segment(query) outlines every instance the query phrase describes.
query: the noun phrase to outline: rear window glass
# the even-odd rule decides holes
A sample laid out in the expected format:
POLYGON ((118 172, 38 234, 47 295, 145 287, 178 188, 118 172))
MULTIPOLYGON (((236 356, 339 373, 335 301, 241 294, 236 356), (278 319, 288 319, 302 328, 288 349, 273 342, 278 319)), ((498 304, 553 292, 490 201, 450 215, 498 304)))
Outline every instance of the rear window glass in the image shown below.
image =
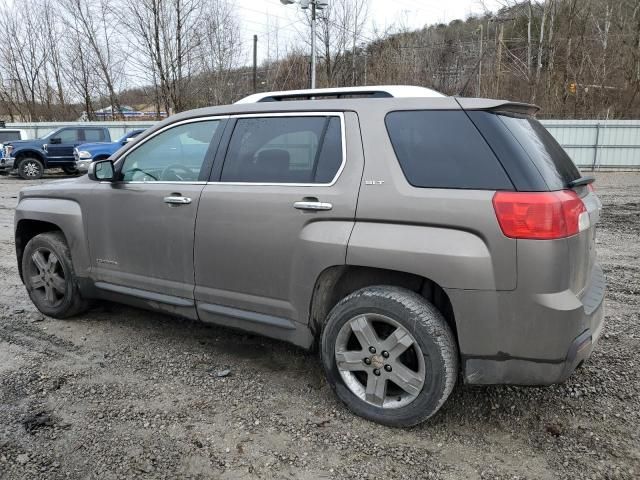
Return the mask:
POLYGON ((21 136, 19 131, 0 131, 0 143, 3 143, 14 140, 20 140, 21 136))
POLYGON ((569 156, 554 138, 539 121, 531 117, 511 116, 500 113, 499 117, 523 148, 540 173, 551 190, 563 189, 572 181, 581 177, 580 172, 569 156))
POLYGON ((100 129, 85 129, 84 132, 84 140, 87 142, 99 142, 104 141, 105 137, 104 132, 104 130, 100 129))
POLYGON ((416 187, 474 189, 497 190, 512 190, 513 186, 501 165, 483 138, 463 111, 400 111, 388 113, 385 122, 394 150, 407 181, 416 187))

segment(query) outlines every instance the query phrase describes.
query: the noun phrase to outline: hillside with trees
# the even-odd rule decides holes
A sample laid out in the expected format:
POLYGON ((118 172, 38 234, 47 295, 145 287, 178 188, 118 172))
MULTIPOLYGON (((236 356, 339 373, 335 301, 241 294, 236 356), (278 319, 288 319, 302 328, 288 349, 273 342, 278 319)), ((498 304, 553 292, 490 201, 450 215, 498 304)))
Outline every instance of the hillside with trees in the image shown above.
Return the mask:
MULTIPOLYGON (((405 84, 428 86, 450 95, 493 97, 536 103, 542 107, 542 116, 557 118, 640 118, 640 2, 636 0, 503 0, 501 10, 412 31, 400 25, 382 32, 372 28, 367 0, 331 0, 331 8, 320 14, 318 33, 318 86, 405 84)), ((78 119, 84 111, 91 120, 99 108, 110 107, 117 113, 123 105, 144 106, 147 110, 174 112, 202 106, 230 103, 254 91, 253 78, 242 22, 229 0, 138 0, 131 2, 108 0, 22 0, 0 9, 0 119, 37 121, 78 119)), ((309 19, 301 14, 301 43, 285 48, 279 47, 277 28, 260 41, 269 53, 257 70, 257 90, 279 90, 308 87, 309 63, 304 24, 309 19)))

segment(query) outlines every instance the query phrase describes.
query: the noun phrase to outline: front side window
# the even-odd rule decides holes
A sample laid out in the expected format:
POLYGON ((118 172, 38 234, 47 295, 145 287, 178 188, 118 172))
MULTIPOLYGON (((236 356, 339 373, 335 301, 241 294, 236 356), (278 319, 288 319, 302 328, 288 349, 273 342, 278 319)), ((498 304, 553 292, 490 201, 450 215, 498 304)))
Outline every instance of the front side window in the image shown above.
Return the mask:
POLYGON ((341 119, 336 116, 312 116, 286 117, 273 117, 240 118, 237 122, 229 146, 222 171, 221 182, 273 183, 330 183, 338 171, 342 162, 341 119))
POLYGON ((59 134, 54 134, 51 138, 60 138, 60 143, 65 144, 75 143, 79 141, 79 131, 76 129, 64 129, 57 133, 59 134))
POLYGON ((126 156, 121 171, 121 175, 124 181, 145 181, 149 182, 158 181, 198 181, 209 147, 219 125, 219 119, 182 124, 169 129, 149 139, 126 156))

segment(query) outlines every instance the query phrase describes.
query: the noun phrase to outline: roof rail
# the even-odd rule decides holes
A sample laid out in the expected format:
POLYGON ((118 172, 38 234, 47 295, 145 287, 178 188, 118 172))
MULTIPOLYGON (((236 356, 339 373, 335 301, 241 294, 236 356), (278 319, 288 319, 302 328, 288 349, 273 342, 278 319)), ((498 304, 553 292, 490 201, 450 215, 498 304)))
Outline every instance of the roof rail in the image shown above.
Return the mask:
POLYGON ((434 90, 424 87, 395 85, 397 86, 375 86, 332 88, 297 90, 266 92, 250 95, 236 102, 236 103, 241 104, 280 101, 297 100, 309 100, 325 98, 387 98, 391 97, 395 98, 412 97, 444 97, 446 96, 434 90))

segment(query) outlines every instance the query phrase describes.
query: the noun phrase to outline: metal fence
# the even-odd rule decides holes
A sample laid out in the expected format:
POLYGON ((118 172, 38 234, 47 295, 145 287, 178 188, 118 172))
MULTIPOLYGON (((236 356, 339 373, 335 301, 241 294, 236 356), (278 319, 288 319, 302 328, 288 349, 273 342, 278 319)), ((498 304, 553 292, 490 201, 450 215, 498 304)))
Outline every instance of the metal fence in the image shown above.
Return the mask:
POLYGON ((119 121, 92 121, 90 122, 49 122, 27 123, 6 123, 6 128, 20 129, 25 131, 27 138, 38 138, 44 136, 49 132, 60 127, 67 126, 94 126, 107 127, 113 140, 120 138, 127 132, 131 130, 151 127, 156 122, 150 121, 129 121, 125 122, 119 121))
POLYGON ((576 164, 585 169, 640 169, 640 120, 612 120, 608 121, 588 120, 542 120, 543 124, 558 141, 572 158, 576 164))
MULTIPOLYGON (((584 169, 640 169, 640 120, 542 120, 543 124, 559 142, 578 166, 584 169)), ((95 125, 108 127, 113 139, 118 138, 130 130, 151 127, 155 122, 133 121, 128 122, 106 121, 99 122, 83 122, 82 125, 95 125)), ((35 138, 61 126, 72 125, 79 123, 40 122, 42 123, 8 123, 6 128, 17 128, 25 130, 29 138, 35 138)))

